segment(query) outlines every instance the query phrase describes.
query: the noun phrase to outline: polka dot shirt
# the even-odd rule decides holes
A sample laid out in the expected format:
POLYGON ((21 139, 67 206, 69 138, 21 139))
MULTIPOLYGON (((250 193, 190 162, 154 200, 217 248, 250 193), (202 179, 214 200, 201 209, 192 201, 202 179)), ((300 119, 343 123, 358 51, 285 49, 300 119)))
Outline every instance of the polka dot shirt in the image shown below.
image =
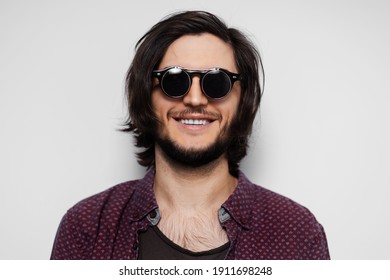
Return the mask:
MULTIPOLYGON (((289 199, 264 188, 253 184, 240 171, 237 187, 233 193, 218 211, 219 219, 229 238, 231 244, 225 259, 266 259, 273 260, 296 259, 330 259, 326 237, 323 228, 309 210, 289 199)), ((123 183, 79 202, 66 213, 61 222, 54 242, 51 259, 137 259, 139 250, 138 234, 159 221, 155 219, 158 207, 153 191, 154 170, 150 170, 143 179, 123 183)))

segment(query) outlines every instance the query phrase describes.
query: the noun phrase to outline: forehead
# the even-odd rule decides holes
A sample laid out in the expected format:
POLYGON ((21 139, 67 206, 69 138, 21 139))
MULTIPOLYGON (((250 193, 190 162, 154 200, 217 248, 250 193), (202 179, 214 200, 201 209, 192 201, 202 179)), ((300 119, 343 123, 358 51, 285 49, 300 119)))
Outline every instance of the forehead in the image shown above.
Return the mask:
POLYGON ((230 45, 214 35, 207 33, 201 33, 203 34, 188 35, 184 35, 173 42, 168 48, 159 66, 160 69, 170 66, 180 66, 189 69, 206 69, 216 67, 224 68, 232 72, 237 72, 233 49, 230 45))

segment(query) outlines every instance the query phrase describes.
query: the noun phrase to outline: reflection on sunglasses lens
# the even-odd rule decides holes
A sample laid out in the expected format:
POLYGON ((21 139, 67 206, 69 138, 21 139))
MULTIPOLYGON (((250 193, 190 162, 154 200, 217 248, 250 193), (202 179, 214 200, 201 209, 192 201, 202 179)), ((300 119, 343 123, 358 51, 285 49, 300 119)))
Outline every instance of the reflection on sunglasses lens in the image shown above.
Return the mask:
POLYGON ((169 95, 173 97, 180 97, 186 94, 190 86, 190 78, 185 72, 180 69, 175 68, 177 69, 171 69, 176 71, 167 71, 162 80, 162 87, 165 92, 169 95))

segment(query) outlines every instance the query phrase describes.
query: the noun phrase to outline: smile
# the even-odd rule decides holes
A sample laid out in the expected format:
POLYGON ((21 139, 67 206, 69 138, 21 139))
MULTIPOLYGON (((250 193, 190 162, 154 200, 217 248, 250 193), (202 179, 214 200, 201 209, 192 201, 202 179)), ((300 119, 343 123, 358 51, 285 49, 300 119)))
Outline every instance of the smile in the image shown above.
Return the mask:
POLYGON ((180 119, 180 121, 182 124, 191 125, 205 125, 210 123, 210 121, 202 119, 180 119))

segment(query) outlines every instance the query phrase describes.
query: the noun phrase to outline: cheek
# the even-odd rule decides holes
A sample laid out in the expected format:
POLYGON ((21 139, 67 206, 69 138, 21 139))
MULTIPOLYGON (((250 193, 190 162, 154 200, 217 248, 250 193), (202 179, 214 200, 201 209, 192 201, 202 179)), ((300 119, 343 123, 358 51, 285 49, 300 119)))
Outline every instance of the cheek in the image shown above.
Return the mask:
POLYGON ((229 123, 231 123, 233 118, 237 115, 239 103, 240 101, 240 93, 238 92, 232 92, 227 101, 221 109, 222 110, 224 111, 227 119, 228 124, 229 123))
POLYGON ((152 108, 156 116, 160 122, 167 122, 168 120, 167 118, 169 110, 175 105, 172 101, 172 100, 167 97, 160 89, 157 89, 152 92, 151 98, 152 108))

